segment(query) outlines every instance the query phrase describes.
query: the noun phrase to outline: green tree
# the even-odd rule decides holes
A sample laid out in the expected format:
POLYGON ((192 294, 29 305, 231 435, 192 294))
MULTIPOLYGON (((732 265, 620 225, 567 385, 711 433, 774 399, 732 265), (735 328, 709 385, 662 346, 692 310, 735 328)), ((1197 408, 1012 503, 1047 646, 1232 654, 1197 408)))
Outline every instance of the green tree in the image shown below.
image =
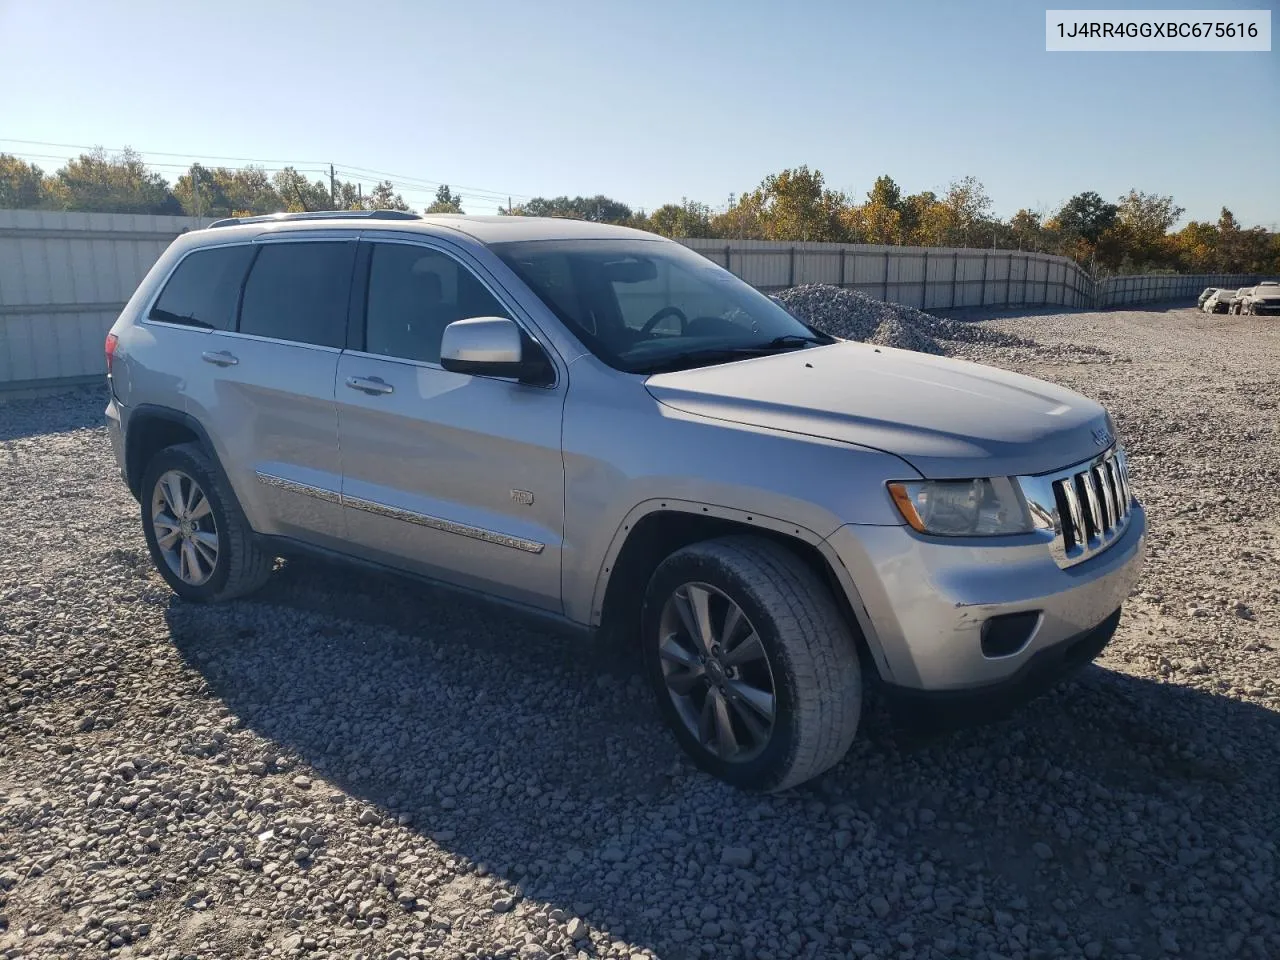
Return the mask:
POLYGON ((764 239, 791 241, 840 241, 846 238, 847 230, 844 217, 850 205, 844 194, 826 189, 822 172, 803 166, 767 176, 756 190, 744 196, 740 202, 755 223, 764 239))
POLYGON ((272 179, 272 185, 279 196, 285 210, 291 212, 302 212, 326 210, 332 206, 329 184, 321 180, 310 181, 292 166, 288 166, 277 172, 272 179))
POLYGON ((1099 261, 1108 268, 1141 270, 1167 268, 1176 262, 1176 245, 1168 235, 1169 230, 1184 212, 1182 207, 1176 205, 1171 196, 1151 194, 1132 189, 1120 198, 1114 224, 1100 237, 1096 248, 1099 261))
POLYGON ((13 209, 35 209, 48 205, 50 199, 46 183, 46 178, 40 167, 26 162, 10 154, 0 153, 0 208, 13 209))
POLYGON ((879 204, 886 208, 894 210, 900 210, 902 203, 902 194, 901 189, 889 175, 882 175, 876 179, 872 188, 867 195, 867 203, 879 204))
POLYGON ((682 238, 691 237, 707 238, 717 236, 712 227, 712 211, 706 205, 683 197, 680 204, 666 204, 658 208, 647 216, 647 229, 665 236, 682 238))
POLYGON ((606 223, 627 223, 634 219, 633 211, 628 205, 603 195, 589 197, 578 196, 572 198, 565 196, 550 198, 536 197, 510 211, 516 215, 562 217, 606 223))
POLYGON ((260 215, 281 211, 285 205, 264 168, 252 166, 239 169, 215 168, 213 172, 215 181, 225 197, 233 215, 245 214, 260 215))
POLYGON ((1019 210, 1011 217, 1007 226, 1010 234, 1017 243, 1020 249, 1032 249, 1040 247, 1043 226, 1041 215, 1024 208, 1019 210))
POLYGON ((937 220, 931 213, 939 202, 937 196, 931 191, 923 191, 906 197, 901 203, 900 216, 900 224, 901 242, 907 245, 925 245, 935 242, 928 233, 927 221, 937 220))
POLYGON ((1118 211, 1118 206, 1105 202, 1097 192, 1089 191, 1071 197, 1054 216, 1052 220, 1054 227, 1064 235, 1085 240, 1090 245, 1097 244, 1103 233, 1115 223, 1118 211))
POLYGON ((383 180, 376 184, 369 196, 365 198, 365 209, 376 210, 391 210, 408 211, 410 208, 399 193, 395 191, 392 183, 388 180, 383 180))
POLYGON ((182 214, 182 207, 162 176, 149 170, 137 153, 127 148, 117 156, 109 157, 103 149, 99 148, 70 161, 56 172, 49 189, 55 205, 64 210, 159 214, 182 214))
POLYGON ((991 202, 981 181, 972 175, 949 183, 947 193, 938 201, 929 205, 922 215, 921 224, 929 244, 945 246, 967 246, 981 242, 981 236, 988 226, 991 202))
POLYGON ((424 210, 428 214, 464 214, 461 204, 461 197, 453 193, 448 184, 443 184, 437 190, 434 202, 424 210))
POLYGON ((194 163, 188 172, 178 177, 173 187, 173 193, 180 204, 184 213, 191 216, 218 217, 226 217, 232 214, 233 207, 223 191, 215 170, 194 163))

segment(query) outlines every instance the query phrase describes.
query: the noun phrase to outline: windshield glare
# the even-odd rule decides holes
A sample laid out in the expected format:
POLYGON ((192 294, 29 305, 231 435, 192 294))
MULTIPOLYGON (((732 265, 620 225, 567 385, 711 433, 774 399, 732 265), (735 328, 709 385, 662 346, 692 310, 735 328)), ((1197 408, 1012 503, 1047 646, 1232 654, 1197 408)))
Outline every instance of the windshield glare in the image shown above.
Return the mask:
POLYGON ((676 243, 663 241, 602 239, 530 241, 496 244, 491 248, 598 357, 619 370, 642 373, 673 366, 673 361, 688 359, 690 365, 735 359, 734 354, 802 346, 809 342, 831 342, 790 315, 783 307, 707 259, 676 243))

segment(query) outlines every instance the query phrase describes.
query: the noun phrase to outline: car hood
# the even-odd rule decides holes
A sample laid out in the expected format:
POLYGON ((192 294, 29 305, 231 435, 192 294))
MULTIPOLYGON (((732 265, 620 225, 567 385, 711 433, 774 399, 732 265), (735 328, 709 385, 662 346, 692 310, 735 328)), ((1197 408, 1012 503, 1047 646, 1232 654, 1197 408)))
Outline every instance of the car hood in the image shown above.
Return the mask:
POLYGON ((856 444, 901 456, 927 478, 937 479, 1040 474, 1085 460, 1110 445, 1113 434, 1107 413, 1098 403, 1060 386, 984 365, 856 342, 840 343, 654 376, 645 381, 648 391, 659 403, 691 414, 856 444))

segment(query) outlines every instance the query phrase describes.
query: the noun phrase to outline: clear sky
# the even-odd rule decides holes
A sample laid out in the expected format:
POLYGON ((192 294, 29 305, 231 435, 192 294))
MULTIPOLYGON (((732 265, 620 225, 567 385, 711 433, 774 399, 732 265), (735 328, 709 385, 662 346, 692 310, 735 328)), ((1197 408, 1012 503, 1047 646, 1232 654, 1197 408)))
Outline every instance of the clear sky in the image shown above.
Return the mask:
MULTIPOLYGON (((669 0, 404 0, 159 2, 155 0, 0 0, 0 147, 53 169, 79 145, 133 146, 172 180, 189 161, 229 157, 320 170, 326 163, 392 173, 407 201, 425 206, 439 181, 455 184, 470 212, 493 212, 497 197, 603 193, 645 209, 686 197, 718 206, 781 168, 806 163, 823 171, 830 186, 862 197, 878 174, 889 173, 908 192, 942 188, 967 173, 981 178, 1002 217, 1023 206, 1050 211, 1075 192, 1095 190, 1111 201, 1131 187, 1173 195, 1193 219, 1215 219, 1224 204, 1244 223, 1280 229, 1280 53, 1046 53, 1043 2, 669 0)), ((1208 9, 1220 4, 1203 1, 1148 5, 1208 9)))

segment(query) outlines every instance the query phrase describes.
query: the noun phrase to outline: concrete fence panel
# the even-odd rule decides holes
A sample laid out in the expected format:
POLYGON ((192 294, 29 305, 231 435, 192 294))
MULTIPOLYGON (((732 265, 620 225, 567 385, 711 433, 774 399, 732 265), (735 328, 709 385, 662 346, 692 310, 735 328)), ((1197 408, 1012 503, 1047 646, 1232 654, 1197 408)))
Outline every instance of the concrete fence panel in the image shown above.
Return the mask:
POLYGON ((210 221, 184 217, 66 212, 0 210, 0 388, 17 389, 53 382, 70 383, 101 376, 105 365, 103 346, 105 334, 141 280, 169 243, 185 229, 197 228, 210 221))
MULTIPOLYGON (((208 225, 209 219, 143 215, 0 210, 0 392, 94 381, 104 373, 104 336, 135 288, 169 243, 183 231, 208 225)), ((1206 286, 1240 287, 1260 278, 1222 275, 1113 277, 1096 281, 1070 259, 1023 251, 719 239, 686 239, 679 241, 758 288, 770 293, 805 283, 833 284, 880 299, 931 310, 984 306, 1011 307, 1052 305, 1066 308, 1116 306, 1195 296, 1206 286)))

